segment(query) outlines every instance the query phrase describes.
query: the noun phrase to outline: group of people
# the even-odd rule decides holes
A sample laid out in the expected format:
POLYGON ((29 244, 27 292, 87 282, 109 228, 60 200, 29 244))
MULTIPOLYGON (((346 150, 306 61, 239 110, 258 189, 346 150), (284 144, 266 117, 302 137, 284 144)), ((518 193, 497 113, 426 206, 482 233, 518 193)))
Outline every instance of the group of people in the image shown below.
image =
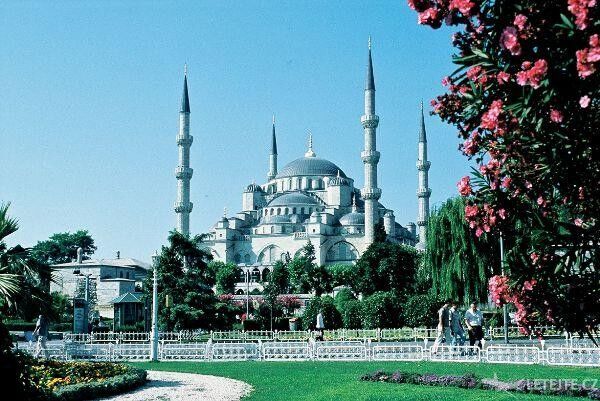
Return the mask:
POLYGON ((452 300, 447 300, 438 311, 438 315, 437 336, 433 346, 433 353, 437 352, 439 346, 444 343, 453 346, 457 345, 461 346, 465 344, 466 340, 465 335, 465 327, 466 327, 470 344, 472 346, 477 346, 482 349, 483 331, 483 314, 478 308, 476 302, 472 302, 469 309, 461 317, 457 302, 452 300))

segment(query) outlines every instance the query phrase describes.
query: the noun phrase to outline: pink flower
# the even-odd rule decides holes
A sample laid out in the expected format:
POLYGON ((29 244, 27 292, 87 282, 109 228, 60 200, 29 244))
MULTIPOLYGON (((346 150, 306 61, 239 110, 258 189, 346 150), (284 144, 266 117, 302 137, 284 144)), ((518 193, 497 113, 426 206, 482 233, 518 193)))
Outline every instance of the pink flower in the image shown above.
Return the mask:
POLYGON ((539 206, 543 206, 545 203, 545 201, 543 197, 541 196, 539 196, 536 202, 539 206))
POLYGON ((509 177, 505 177, 502 181, 502 187, 508 189, 512 181, 513 180, 509 177))
POLYGON ((470 184, 470 177, 466 176, 465 176, 457 183, 458 191, 462 196, 468 196, 472 194, 472 188, 470 184))
POLYGON ((585 95, 580 98, 579 103, 582 108, 586 108, 589 106, 590 100, 589 96, 585 95))
POLYGON ((479 209, 477 205, 466 205, 465 208, 465 216, 468 218, 473 218, 477 216, 479 209))
POLYGON ((530 280, 532 281, 525 281, 523 284, 523 289, 526 291, 532 291, 534 286, 536 285, 537 281, 534 279, 530 280))
POLYGON ((467 71, 466 76, 472 81, 476 81, 482 69, 481 66, 476 66, 472 67, 467 71))
POLYGON ((500 100, 496 100, 492 102, 492 103, 489 109, 482 115, 480 127, 486 129, 495 130, 498 125, 498 118, 502 112, 503 102, 500 100))
POLYGON ((471 15, 471 12, 475 6, 475 3, 471 1, 467 0, 451 0, 449 5, 449 9, 451 10, 458 9, 464 16, 468 16, 471 15))
POLYGON ((500 218, 504 220, 506 217, 506 213, 505 209, 499 209, 497 213, 500 218))
POLYGON ((583 224, 583 220, 581 218, 577 218, 574 220, 574 224, 577 226, 581 227, 583 224))
POLYGON ((475 234, 477 238, 481 237, 481 235, 485 232, 480 228, 482 227, 477 227, 475 234))
POLYGON ((537 253, 534 252, 530 254, 530 258, 531 258, 533 264, 537 264, 539 257, 537 254, 537 253))
POLYGON ((550 116, 550 118, 553 122, 558 123, 562 122, 563 120, 563 115, 561 111, 555 109, 551 109, 550 116))
POLYGON ((433 27, 439 27, 441 24, 439 20, 439 10, 435 8, 431 7, 418 14, 418 24, 430 25, 433 27))
POLYGON ((503 71, 502 71, 498 73, 496 77, 497 80, 500 85, 509 81, 511 75, 503 71))
POLYGON ((451 81, 450 77, 447 76, 443 78, 441 82, 443 86, 444 86, 448 87, 447 86, 451 85, 452 81, 451 81))
POLYGON ((525 15, 519 14, 515 17, 513 24, 521 31, 525 29, 525 26, 527 22, 527 18, 525 15))
POLYGON ((502 48, 508 50, 513 55, 521 55, 521 46, 518 40, 518 33, 516 28, 512 26, 505 28, 501 35, 500 39, 500 43, 502 48))
POLYGON ((523 62, 521 68, 523 70, 517 73, 517 83, 522 86, 530 85, 534 88, 538 88, 541 84, 541 81, 546 74, 548 69, 548 65, 547 61, 543 59, 538 59, 533 65, 530 61, 523 62))
POLYGON ((576 18, 575 23, 577 27, 581 30, 587 29, 588 19, 588 8, 596 6, 596 0, 568 0, 568 9, 576 18))
POLYGON ((576 51, 577 66, 577 70, 580 77, 585 79, 587 77, 593 74, 596 70, 594 64, 588 61, 589 50, 588 48, 576 51))

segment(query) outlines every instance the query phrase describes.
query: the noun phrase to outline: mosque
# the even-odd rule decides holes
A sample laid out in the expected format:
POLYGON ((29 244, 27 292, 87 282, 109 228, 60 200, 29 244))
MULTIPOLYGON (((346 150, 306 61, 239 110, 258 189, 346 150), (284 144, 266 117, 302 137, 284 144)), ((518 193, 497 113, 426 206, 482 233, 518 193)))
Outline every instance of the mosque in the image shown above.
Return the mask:
MULTIPOLYGON (((275 124, 273 119, 267 181, 261 184, 252 183, 242 192, 242 210, 233 216, 223 215, 209 233, 206 243, 216 260, 235 263, 240 267, 240 282, 237 289, 239 295, 252 288, 261 288, 260 282, 266 281, 274 263, 279 260, 294 257, 310 241, 315 247, 316 262, 322 265, 341 263, 354 263, 374 240, 376 223, 382 222, 389 241, 424 248, 431 191, 428 187, 428 171, 431 163, 427 160, 427 144, 423 111, 421 106, 421 122, 418 145, 418 215, 417 224, 411 223, 404 226, 395 221, 394 212, 379 202, 382 191, 378 186, 377 170, 380 154, 376 146, 376 135, 379 119, 375 111, 375 85, 370 40, 364 96, 364 114, 360 119, 364 134, 364 148, 361 154, 364 171, 363 188, 356 188, 354 179, 346 175, 343 169, 331 161, 317 156, 312 145, 312 137, 309 136, 308 147, 304 155, 288 163, 279 170, 275 124)), ((193 206, 190 200, 190 182, 193 171, 189 165, 189 156, 193 138, 190 134, 190 106, 187 83, 187 74, 185 74, 180 114, 180 126, 177 142, 179 150, 179 165, 176 170, 178 188, 175 209, 177 217, 177 231, 189 235, 189 217, 193 206)))

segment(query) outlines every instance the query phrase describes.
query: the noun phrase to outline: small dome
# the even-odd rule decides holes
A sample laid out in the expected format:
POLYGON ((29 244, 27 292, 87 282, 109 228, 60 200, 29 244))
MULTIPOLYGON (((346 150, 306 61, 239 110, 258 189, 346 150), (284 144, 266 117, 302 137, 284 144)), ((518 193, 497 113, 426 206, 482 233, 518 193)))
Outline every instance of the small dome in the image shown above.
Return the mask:
POLYGON ((344 226, 359 225, 364 225, 365 219, 364 213, 358 212, 352 212, 342 216, 339 220, 340 224, 344 226))
POLYGON ((317 200, 312 197, 305 194, 301 192, 289 192, 291 193, 286 193, 275 198, 267 205, 268 207, 277 206, 300 205, 314 205, 318 204, 317 200))
POLYGON ((248 185, 245 190, 244 192, 263 192, 263 190, 260 186, 255 183, 251 183, 253 184, 248 185))
POLYGON ((335 164, 328 160, 316 157, 304 157, 295 160, 289 163, 281 169, 276 178, 292 177, 297 176, 335 176, 339 173, 341 177, 346 178, 345 173, 335 164))

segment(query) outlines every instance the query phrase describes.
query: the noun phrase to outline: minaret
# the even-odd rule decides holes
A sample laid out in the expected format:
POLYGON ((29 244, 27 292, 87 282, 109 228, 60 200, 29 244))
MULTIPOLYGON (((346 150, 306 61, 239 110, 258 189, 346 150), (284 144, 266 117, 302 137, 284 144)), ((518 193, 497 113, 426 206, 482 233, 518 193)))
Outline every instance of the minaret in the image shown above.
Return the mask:
POLYGON ((417 221, 419 236, 419 241, 416 248, 425 249, 426 244, 427 224, 429 216, 429 200, 431 193, 431 191, 428 186, 428 172, 430 168, 430 163, 427 158, 427 142, 423 107, 423 103, 421 100, 421 120, 419 136, 417 168, 418 172, 418 188, 417 192, 419 212, 417 221))
POLYGON ((189 235, 189 215, 192 211, 193 205, 190 201, 190 181, 194 171, 189 167, 190 163, 190 148, 194 138, 189 134, 190 130, 190 107, 188 94, 187 77, 187 64, 184 70, 184 83, 179 116, 179 132, 177 136, 177 142, 179 153, 179 163, 175 173, 177 181, 177 198, 174 209, 177 215, 177 231, 185 235, 189 235))
POLYGON ((376 149, 376 129, 379 122, 379 118, 375 113, 375 88, 371 52, 371 39, 369 36, 368 49, 368 61, 366 81, 364 94, 365 110, 364 114, 361 118, 361 122, 364 132, 365 145, 361 157, 364 164, 364 172, 365 178, 364 187, 361 192, 362 197, 364 201, 365 225, 365 237, 367 246, 374 242, 374 229, 379 217, 378 214, 378 201, 381 196, 381 190, 377 186, 377 165, 380 158, 380 154, 376 149))
POLYGON ((268 179, 269 181, 275 178, 277 174, 277 145, 275 129, 275 117, 273 114, 272 123, 272 138, 271 149, 269 159, 269 166, 268 179))

